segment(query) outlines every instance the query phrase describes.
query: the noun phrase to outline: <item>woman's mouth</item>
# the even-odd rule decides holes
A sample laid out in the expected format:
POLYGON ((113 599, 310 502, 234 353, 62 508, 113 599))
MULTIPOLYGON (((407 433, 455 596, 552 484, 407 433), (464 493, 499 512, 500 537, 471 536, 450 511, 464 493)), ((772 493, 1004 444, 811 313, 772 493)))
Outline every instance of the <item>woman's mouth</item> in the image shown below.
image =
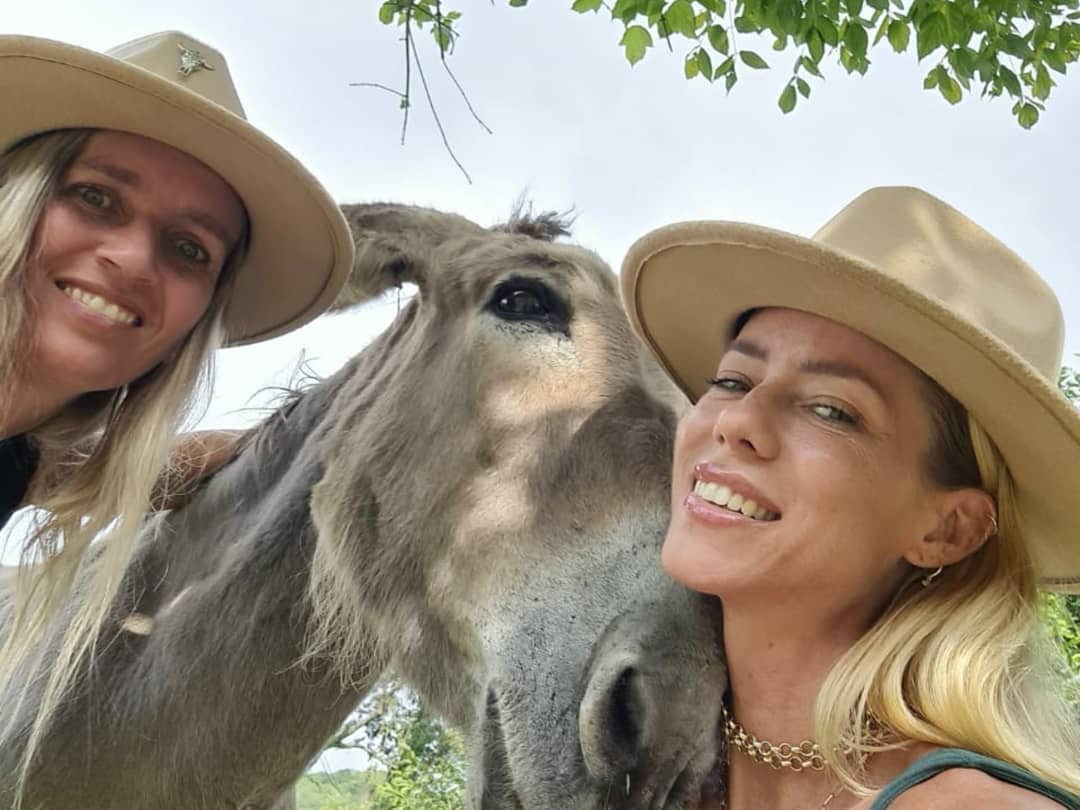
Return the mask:
POLYGON ((132 326, 141 326, 142 322, 141 318, 135 313, 123 306, 69 282, 57 282, 57 287, 68 297, 77 303, 119 325, 132 326))

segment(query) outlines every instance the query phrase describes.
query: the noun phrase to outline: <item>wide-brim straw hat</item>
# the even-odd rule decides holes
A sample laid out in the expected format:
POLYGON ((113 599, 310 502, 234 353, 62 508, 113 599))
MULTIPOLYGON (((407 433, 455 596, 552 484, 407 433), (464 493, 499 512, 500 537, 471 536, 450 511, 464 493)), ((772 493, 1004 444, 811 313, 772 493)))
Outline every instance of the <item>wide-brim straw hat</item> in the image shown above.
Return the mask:
POLYGON ((918 367, 962 403, 998 445, 1015 481, 1019 506, 1043 588, 1080 593, 1080 414, 1057 387, 1065 330, 1060 305, 1047 284, 1016 254, 960 212, 919 189, 878 187, 859 196, 809 239, 750 224, 718 221, 677 223, 649 232, 631 246, 621 271, 621 289, 631 322, 668 374, 694 402, 702 395, 741 314, 759 307, 784 307, 820 315, 850 327, 878 341, 918 367))
POLYGON ((171 31, 148 35, 103 54, 52 40, 23 36, 0 35, 0 153, 32 134, 63 128, 101 128, 134 133, 160 141, 200 160, 232 186, 246 207, 250 226, 250 247, 237 276, 224 319, 230 344, 250 343, 285 333, 311 320, 330 305, 347 276, 352 262, 353 243, 342 213, 324 188, 291 154, 247 122, 223 54, 188 34, 171 31))

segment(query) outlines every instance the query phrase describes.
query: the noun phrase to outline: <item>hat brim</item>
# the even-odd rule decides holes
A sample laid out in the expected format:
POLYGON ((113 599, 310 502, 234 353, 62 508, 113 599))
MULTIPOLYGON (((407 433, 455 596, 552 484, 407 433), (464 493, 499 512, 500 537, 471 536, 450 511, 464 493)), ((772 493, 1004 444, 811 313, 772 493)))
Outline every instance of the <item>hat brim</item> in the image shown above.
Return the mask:
POLYGON ((285 150, 234 113, 145 69, 99 53, 50 40, 18 36, 0 36, 0 131, 0 152, 29 135, 56 129, 82 127, 118 130, 153 138, 193 156, 215 171, 231 185, 246 206, 251 230, 250 248, 240 267, 224 318, 230 345, 246 344, 280 335, 313 319, 331 304, 350 271, 353 247, 349 229, 338 207, 314 177, 285 150))
POLYGON ((690 222, 662 227, 633 244, 622 266, 621 289, 631 323, 671 378, 695 402, 704 392, 739 317, 750 309, 781 306, 816 314, 851 327, 883 344, 928 374, 967 408, 998 445, 1018 486, 1018 498, 1043 588, 1080 593, 1080 519, 1073 503, 1080 488, 1080 414, 1052 383, 996 337, 972 326, 942 305, 857 258, 791 234, 742 223, 690 222))

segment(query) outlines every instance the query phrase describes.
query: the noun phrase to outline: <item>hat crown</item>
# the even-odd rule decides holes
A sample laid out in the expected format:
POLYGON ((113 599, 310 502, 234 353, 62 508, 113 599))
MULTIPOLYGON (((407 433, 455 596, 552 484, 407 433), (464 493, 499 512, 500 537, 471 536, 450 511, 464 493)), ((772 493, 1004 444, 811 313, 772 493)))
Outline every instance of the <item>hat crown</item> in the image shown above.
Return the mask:
POLYGON ((1056 382, 1063 352, 1064 320, 1058 300, 1043 279, 1009 248, 954 208, 927 193, 915 188, 887 187, 868 190, 845 207, 814 235, 814 240, 868 262, 885 274, 937 301, 962 318, 997 337, 1052 382, 1056 382))
POLYGON ((167 31, 151 34, 115 47, 105 53, 110 56, 141 68, 223 107, 241 118, 246 118, 225 58, 221 52, 193 37, 178 31, 167 31))

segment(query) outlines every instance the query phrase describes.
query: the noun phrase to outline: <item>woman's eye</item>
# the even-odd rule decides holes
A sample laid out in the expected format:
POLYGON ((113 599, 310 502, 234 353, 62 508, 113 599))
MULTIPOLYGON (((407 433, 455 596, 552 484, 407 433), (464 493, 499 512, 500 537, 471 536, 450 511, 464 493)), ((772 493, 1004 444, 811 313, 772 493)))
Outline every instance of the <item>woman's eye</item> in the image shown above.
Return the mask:
POLYGON ((856 418, 846 411, 834 405, 823 403, 818 403, 811 406, 811 410, 817 415, 827 421, 850 425, 855 425, 857 422, 856 418))
POLYGON ((749 390, 750 386, 744 379, 736 377, 726 376, 720 376, 709 380, 710 387, 721 391, 733 393, 744 393, 749 390))
POLYGON ((178 253, 185 261, 203 264, 208 262, 210 257, 207 251, 199 244, 190 240, 184 239, 176 242, 176 249, 178 253))
POLYGON ((90 185, 77 185, 73 190, 80 200, 88 206, 97 209, 107 209, 112 207, 112 199, 108 193, 98 187, 90 185))

